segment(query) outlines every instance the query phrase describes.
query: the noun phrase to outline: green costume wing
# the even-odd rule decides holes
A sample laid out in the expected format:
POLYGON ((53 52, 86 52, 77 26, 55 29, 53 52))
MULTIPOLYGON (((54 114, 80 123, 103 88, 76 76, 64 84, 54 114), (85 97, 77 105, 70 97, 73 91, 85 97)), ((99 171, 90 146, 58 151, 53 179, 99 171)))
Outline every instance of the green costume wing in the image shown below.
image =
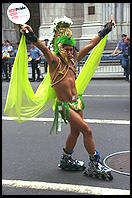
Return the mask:
POLYGON ((107 35, 98 43, 99 44, 95 46, 90 54, 90 55, 86 61, 83 67, 76 80, 76 86, 78 94, 82 95, 84 92, 89 82, 96 71, 98 66, 99 66, 100 61, 102 56, 108 35, 107 35))
MULTIPOLYGON (((48 72, 43 80, 40 84, 35 93, 34 92, 30 83, 28 79, 28 59, 26 43, 24 34, 22 35, 17 54, 13 65, 11 78, 8 90, 6 102, 4 110, 5 114, 6 114, 10 117, 19 122, 22 122, 28 120, 41 114, 48 110, 54 106, 56 101, 56 94, 54 90, 51 86, 51 82, 49 72, 48 72)), ((101 56, 103 52, 107 37, 105 37, 105 38, 101 40, 97 46, 93 49, 91 53, 79 75, 76 81, 76 85, 78 93, 79 94, 83 94, 89 82, 96 70, 101 58, 101 56)))
POLYGON ((16 120, 16 121, 21 122, 25 121, 33 117, 35 117, 51 108, 54 104, 56 99, 56 94, 54 90, 50 85, 50 77, 49 72, 48 72, 38 88, 35 94, 30 83, 28 79, 28 60, 27 49, 24 35, 22 35, 17 54, 14 63, 12 70, 12 73, 7 96, 4 112, 10 117, 11 117, 16 120))

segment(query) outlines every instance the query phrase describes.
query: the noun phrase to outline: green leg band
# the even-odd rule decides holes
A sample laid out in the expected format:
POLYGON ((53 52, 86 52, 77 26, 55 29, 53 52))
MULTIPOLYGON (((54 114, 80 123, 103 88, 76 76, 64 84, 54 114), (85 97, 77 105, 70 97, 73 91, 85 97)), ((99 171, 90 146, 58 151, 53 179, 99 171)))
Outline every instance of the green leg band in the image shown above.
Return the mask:
POLYGON ((84 110, 85 106, 85 105, 82 95, 79 95, 79 97, 82 103, 82 110, 84 110))
POLYGON ((66 124, 67 122, 67 121, 69 118, 70 117, 69 112, 69 106, 65 101, 64 104, 65 114, 63 118, 65 122, 66 124))
POLYGON ((60 102, 56 102, 55 111, 55 117, 51 128, 49 133, 51 134, 53 131, 55 127, 56 129, 56 134, 58 130, 58 123, 59 113, 60 113, 62 118, 67 125, 67 120, 68 120, 70 116, 69 111, 69 106, 65 101, 64 103, 60 102), (62 111, 62 107, 63 105, 64 109, 65 112, 62 111), (61 106, 61 110, 60 108, 61 106))
MULTIPOLYGON (((59 109, 55 108, 55 117, 51 128, 49 133, 51 134, 53 131, 56 125, 57 126, 58 124, 58 110, 59 109)), ((57 127, 56 127, 56 128, 57 128, 57 127)))

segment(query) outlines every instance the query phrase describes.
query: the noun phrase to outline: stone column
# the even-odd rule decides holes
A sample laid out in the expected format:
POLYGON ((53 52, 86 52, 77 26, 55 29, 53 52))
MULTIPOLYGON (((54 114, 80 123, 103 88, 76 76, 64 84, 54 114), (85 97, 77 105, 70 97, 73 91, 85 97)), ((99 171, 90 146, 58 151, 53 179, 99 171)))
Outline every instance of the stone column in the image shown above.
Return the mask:
MULTIPOLYGON (((129 35, 130 35, 130 4, 128 3, 115 3, 116 20, 116 26, 115 31, 116 29, 116 35, 115 40, 117 39, 118 41, 121 37, 121 33, 122 35, 123 33, 129 35)), ((113 40, 113 37, 112 38, 113 40)))
POLYGON ((82 35, 82 25, 84 21, 84 8, 83 4, 85 3, 70 3, 68 4, 67 5, 67 10, 69 10, 71 14, 72 15, 69 15, 73 22, 73 26, 72 24, 71 29, 73 33, 73 37, 74 37, 76 41, 76 45, 77 49, 81 49, 80 48, 79 44, 80 38, 82 35))
POLYGON ((122 29, 123 33, 125 33, 129 38, 130 36, 130 3, 122 3, 124 4, 123 7, 123 14, 122 25, 122 29))
POLYGON ((64 16, 64 15, 68 16, 66 7, 66 3, 40 3, 40 25, 41 23, 39 30, 39 38, 40 40, 49 39, 49 40, 51 39, 51 35, 50 28, 52 24, 52 23, 57 16, 59 18, 64 16))
MULTIPOLYGON (((116 10, 116 3, 106 3, 106 11, 105 9, 106 16, 105 20, 103 25, 104 25, 108 22, 110 21, 110 16, 112 15, 114 20, 116 21, 116 15, 118 14, 116 10)), ((117 28, 112 27, 112 31, 108 34, 108 39, 107 40, 111 42, 113 41, 111 40, 117 40, 117 28)))
POLYGON ((80 48, 82 48, 86 43, 87 45, 87 42, 96 36, 101 27, 102 23, 102 19, 101 15, 102 11, 103 8, 101 3, 84 3, 84 22, 82 26, 82 35, 80 39, 80 48))

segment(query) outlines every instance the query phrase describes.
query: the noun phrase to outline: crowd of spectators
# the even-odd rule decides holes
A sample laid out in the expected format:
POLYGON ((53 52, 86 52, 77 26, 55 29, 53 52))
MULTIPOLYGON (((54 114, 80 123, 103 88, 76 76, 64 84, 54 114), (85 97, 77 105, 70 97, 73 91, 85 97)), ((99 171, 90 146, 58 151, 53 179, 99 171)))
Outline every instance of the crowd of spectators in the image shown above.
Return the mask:
MULTIPOLYGON (((2 44, 2 79, 6 80, 8 83, 10 80, 12 67, 14 62, 14 60, 16 56, 19 45, 19 42, 17 42, 13 47, 9 40, 7 40, 3 43, 2 44)), ((28 52, 29 59, 28 57, 29 63, 30 65, 31 63, 32 73, 32 78, 29 80, 34 81, 38 81, 42 80, 40 78, 41 73, 40 66, 39 62, 40 64, 42 61, 44 68, 44 73, 47 73, 47 69, 48 65, 46 60, 42 52, 36 47, 35 47, 32 42, 30 45, 30 48, 28 52), (37 74, 37 79, 36 76, 36 72, 37 74)), ((47 39, 45 39, 44 42, 46 46, 50 49, 49 40, 47 39)))

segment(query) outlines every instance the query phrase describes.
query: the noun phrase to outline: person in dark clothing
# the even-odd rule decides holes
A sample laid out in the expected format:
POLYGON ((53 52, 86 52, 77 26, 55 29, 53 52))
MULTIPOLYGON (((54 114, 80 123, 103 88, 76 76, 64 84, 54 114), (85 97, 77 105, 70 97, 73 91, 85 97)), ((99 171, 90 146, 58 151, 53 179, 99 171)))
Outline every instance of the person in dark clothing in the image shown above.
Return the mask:
POLYGON ((124 40, 124 46, 123 44, 120 48, 120 50, 116 55, 117 57, 120 53, 121 54, 123 55, 122 60, 122 66, 124 69, 124 73, 126 77, 126 81, 129 81, 130 67, 130 40, 127 36, 124 40))
POLYGON ((13 48, 10 43, 11 42, 7 40, 6 39, 5 44, 2 49, 2 64, 3 70, 5 74, 6 78, 6 81, 9 81, 9 75, 11 75, 12 63, 11 61, 13 60, 9 58, 12 57, 13 57, 13 48))
POLYGON ((129 81, 130 71, 130 38, 126 37, 126 39, 124 41, 127 45, 126 49, 124 51, 125 53, 123 54, 127 56, 127 61, 126 74, 126 80, 129 81))
POLYGON ((41 58, 43 55, 43 53, 32 43, 31 42, 30 57, 32 58, 31 62, 32 70, 32 81, 35 81, 35 69, 37 72, 37 77, 36 81, 40 81, 40 69, 38 67, 38 63, 39 63, 41 58))
MULTIPOLYGON (((44 63, 45 73, 47 73, 48 64, 46 60, 47 59, 44 59, 44 63)), ((45 38, 44 43, 49 50, 50 50, 50 45, 48 44, 49 40, 47 38, 46 40, 45 38)))

